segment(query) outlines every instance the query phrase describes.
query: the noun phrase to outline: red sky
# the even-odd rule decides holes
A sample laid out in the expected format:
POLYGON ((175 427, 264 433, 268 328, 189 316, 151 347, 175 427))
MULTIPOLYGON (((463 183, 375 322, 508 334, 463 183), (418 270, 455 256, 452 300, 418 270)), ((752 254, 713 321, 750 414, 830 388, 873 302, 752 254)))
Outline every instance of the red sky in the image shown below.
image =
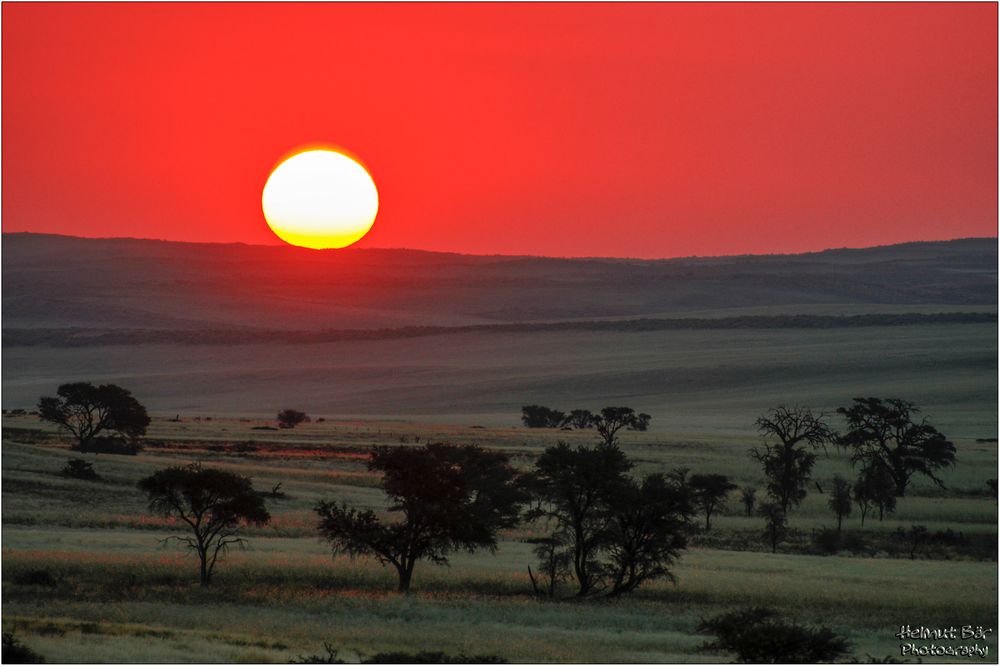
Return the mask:
POLYGON ((659 257, 796 251, 997 234, 997 4, 528 4, 21 4, 3 3, 2 230, 278 244, 259 210, 261 188, 278 159, 300 146, 322 143, 343 147, 365 162, 380 190, 380 216, 360 247, 404 247, 477 253, 659 257))

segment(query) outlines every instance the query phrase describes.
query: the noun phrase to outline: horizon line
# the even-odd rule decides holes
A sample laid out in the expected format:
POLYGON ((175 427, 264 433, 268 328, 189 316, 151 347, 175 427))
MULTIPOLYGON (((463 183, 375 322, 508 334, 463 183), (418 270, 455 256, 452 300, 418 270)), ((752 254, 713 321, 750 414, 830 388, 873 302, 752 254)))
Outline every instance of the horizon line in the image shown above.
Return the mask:
POLYGON ((842 246, 796 252, 788 252, 685 255, 646 258, 630 256, 592 255, 542 255, 464 252, 445 250, 432 250, 404 247, 359 247, 353 245, 342 248, 313 249, 285 243, 266 244, 241 241, 195 241, 133 236, 82 236, 62 233, 27 231, 1 231, 0 236, 44 236, 89 241, 131 241, 187 245, 212 246, 236 246, 298 251, 310 253, 326 253, 372 251, 406 252, 473 257, 506 258, 517 259, 598 260, 641 261, 648 262, 693 259, 799 256, 841 251, 861 251, 909 245, 945 243, 964 241, 991 240, 1000 242, 1000 236, 968 236, 929 240, 912 240, 861 246, 842 246))

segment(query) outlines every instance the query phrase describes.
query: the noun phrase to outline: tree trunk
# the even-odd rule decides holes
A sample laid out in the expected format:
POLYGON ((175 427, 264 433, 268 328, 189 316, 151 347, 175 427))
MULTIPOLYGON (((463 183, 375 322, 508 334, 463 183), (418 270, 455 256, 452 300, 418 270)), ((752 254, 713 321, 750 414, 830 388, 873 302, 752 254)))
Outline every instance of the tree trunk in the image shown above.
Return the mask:
POLYGON ((843 514, 838 514, 838 529, 837 527, 838 532, 840 532, 842 527, 843 514))
POLYGON ((409 593, 413 569, 413 563, 409 563, 405 566, 398 568, 399 578, 398 591, 407 594, 409 593))
POLYGON ((210 583, 210 574, 207 565, 207 552, 203 552, 199 551, 200 565, 200 581, 201 587, 208 587, 210 583))
POLYGON ((591 586, 589 575, 586 570, 585 554, 580 544, 582 538, 578 533, 574 554, 574 571, 580 587, 576 596, 583 597, 589 593, 591 586))
POLYGON ((710 511, 706 511, 706 526, 705 528, 706 532, 711 530, 710 529, 710 517, 711 513, 710 511))
POLYGON ((532 572, 530 565, 526 568, 528 569, 529 578, 536 596, 542 596, 542 593, 537 584, 532 572))

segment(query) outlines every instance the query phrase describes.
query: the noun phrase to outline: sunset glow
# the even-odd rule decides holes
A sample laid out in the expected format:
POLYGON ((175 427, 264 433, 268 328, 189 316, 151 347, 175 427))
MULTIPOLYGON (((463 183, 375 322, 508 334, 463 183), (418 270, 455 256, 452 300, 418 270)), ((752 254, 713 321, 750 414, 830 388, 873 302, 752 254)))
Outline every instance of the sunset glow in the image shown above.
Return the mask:
POLYGON ((282 162, 270 175, 262 193, 262 208, 267 223, 278 237, 290 244, 315 249, 341 248, 353 244, 364 236, 373 225, 378 209, 378 193, 372 178, 362 166, 349 157, 331 150, 309 150, 295 155, 282 162))

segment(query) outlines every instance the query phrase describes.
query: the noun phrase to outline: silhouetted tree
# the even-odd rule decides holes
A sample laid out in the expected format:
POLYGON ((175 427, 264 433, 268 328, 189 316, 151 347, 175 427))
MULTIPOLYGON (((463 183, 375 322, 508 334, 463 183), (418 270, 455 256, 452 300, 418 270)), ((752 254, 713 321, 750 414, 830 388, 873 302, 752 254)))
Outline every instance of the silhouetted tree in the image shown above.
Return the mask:
POLYGON ((990 490, 990 492, 996 502, 998 498, 998 483, 997 479, 990 479, 986 481, 986 484, 990 490))
POLYGON ((560 411, 537 405, 522 406, 522 421, 525 426, 531 428, 556 428, 561 426, 566 419, 566 415, 560 411))
POLYGON ((599 414, 594 416, 593 423, 606 445, 614 445, 617 441, 617 433, 624 428, 639 431, 646 431, 652 416, 642 413, 637 415, 633 409, 626 407, 604 407, 599 414))
POLYGON ((783 541, 787 535, 787 520, 785 512, 778 503, 768 502, 761 505, 758 510, 759 514, 765 519, 765 529, 764 536, 772 547, 772 553, 776 553, 777 545, 783 541))
POLYGON ((690 477, 689 484, 694 493, 693 498, 695 503, 705 514, 705 528, 708 532, 711 527, 710 519, 714 511, 724 509, 728 494, 737 489, 736 485, 730 482, 727 476, 719 474, 695 474, 690 477))
POLYGON ((955 445, 923 418, 919 423, 913 420, 920 410, 912 403, 897 399, 855 398, 851 407, 837 409, 846 419, 850 430, 837 440, 839 445, 852 450, 851 463, 868 467, 881 466, 890 473, 895 483, 897 496, 903 496, 912 477, 916 474, 924 475, 943 488, 943 482, 934 474, 937 470, 955 464, 955 445))
POLYGON ((562 424, 570 426, 576 429, 587 429, 593 427, 595 417, 589 410, 581 409, 577 409, 571 411, 562 424))
POLYGON ((847 639, 835 633, 827 627, 811 628, 784 620, 772 609, 757 607, 726 613, 708 620, 702 620, 696 631, 715 635, 717 639, 704 645, 701 649, 716 651, 724 650, 736 654, 737 663, 805 664, 825 662, 835 662, 847 655, 851 647, 847 639))
POLYGON ((136 452, 139 447, 139 441, 145 434, 150 421, 145 408, 127 390, 112 384, 95 386, 90 383, 66 383, 57 388, 57 397, 42 397, 38 404, 39 419, 54 423, 78 440, 73 448, 85 452, 93 451, 97 448, 114 449, 107 440, 111 438, 121 440, 127 448, 125 452, 136 452), (100 439, 103 447, 92 446, 100 439))
POLYGON ((609 524, 607 549, 609 564, 607 568, 610 581, 609 597, 631 592, 646 581, 658 578, 674 579, 670 568, 687 544, 694 508, 690 489, 673 478, 660 474, 651 474, 644 478, 641 485, 630 479, 615 490, 609 501, 611 520, 609 524))
POLYGON ((385 523, 371 510, 359 510, 329 502, 321 502, 316 506, 321 534, 331 543, 334 554, 372 555, 384 566, 391 564, 397 571, 400 591, 408 593, 416 561, 426 559, 435 564, 447 564, 449 554, 457 550, 495 549, 498 531, 518 523, 519 507, 527 500, 506 454, 468 445, 427 444, 422 447, 373 447, 368 466, 369 470, 382 473, 382 486, 391 501, 389 511, 400 515, 400 520, 385 523))
POLYGON ((767 482, 767 492, 786 515, 791 508, 798 505, 806 496, 806 489, 816 457, 808 448, 824 447, 827 442, 832 441, 833 434, 825 423, 823 415, 815 415, 807 408, 779 406, 757 420, 756 424, 765 442, 763 449, 755 448, 750 453, 762 466, 767 482), (778 441, 773 444, 768 439, 778 441))
POLYGON ((197 552, 200 563, 200 581, 202 586, 208 586, 217 561, 234 545, 242 546, 246 541, 240 534, 243 527, 249 525, 265 525, 271 518, 260 496, 254 491, 249 478, 219 469, 205 468, 197 463, 188 466, 163 469, 139 481, 138 488, 147 495, 151 512, 167 517, 178 518, 190 528, 194 537, 168 537, 168 540, 178 540, 197 552))
POLYGON ((753 516, 756 500, 756 488, 752 486, 746 486, 742 488, 741 497, 741 501, 745 509, 747 518, 753 516))
POLYGON ((290 429, 302 423, 308 423, 311 419, 306 413, 293 409, 284 409, 277 414, 277 418, 279 427, 285 429, 290 429))
POLYGON ((882 465, 874 464, 862 468, 854 487, 854 498, 861 511, 861 525, 864 526, 865 518, 871 508, 877 508, 879 512, 879 521, 883 520, 885 515, 895 510, 897 501, 895 481, 887 469, 882 465))
POLYGON ((529 539, 528 543, 534 544, 533 550, 539 562, 539 572, 544 578, 540 587, 529 565, 528 572, 533 588, 537 595, 552 598, 555 594, 557 584, 567 579, 571 576, 570 568, 572 556, 570 551, 567 547, 567 536, 563 533, 557 533, 548 537, 529 539))
POLYGON ((837 517, 838 522, 837 531, 841 531, 843 518, 850 515, 852 507, 851 487, 848 481, 837 475, 833 480, 830 499, 828 503, 831 509, 837 517))
POLYGON ((544 517, 555 521, 558 531, 568 535, 573 572, 579 587, 577 594, 582 597, 597 591, 602 581, 604 569, 597 556, 608 544, 610 524, 613 518, 610 508, 611 498, 622 491, 628 482, 626 474, 632 465, 617 446, 604 444, 593 447, 580 447, 573 449, 563 442, 545 450, 538 460, 529 484, 539 504, 528 515, 529 519, 544 517))

